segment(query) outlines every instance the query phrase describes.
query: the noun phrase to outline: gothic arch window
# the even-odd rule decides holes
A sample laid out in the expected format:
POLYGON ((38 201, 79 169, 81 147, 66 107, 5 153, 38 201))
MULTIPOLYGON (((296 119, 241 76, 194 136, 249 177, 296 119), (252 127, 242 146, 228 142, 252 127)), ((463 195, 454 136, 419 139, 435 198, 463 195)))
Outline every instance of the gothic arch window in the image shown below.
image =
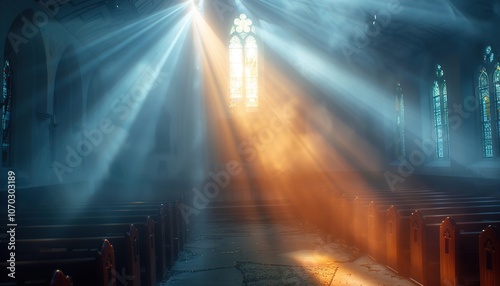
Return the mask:
POLYGON ((11 162, 11 141, 12 109, 12 72, 10 63, 7 59, 4 63, 3 74, 2 104, 2 166, 9 166, 11 162))
POLYGON ((435 79, 433 84, 432 95, 432 105, 434 128, 434 134, 436 145, 436 158, 447 158, 449 155, 449 135, 448 114, 447 93, 447 89, 446 82, 443 71, 441 65, 437 64, 436 67, 436 74, 435 79))
POLYGON ((403 93, 402 88, 399 81, 396 86, 395 103, 395 119, 396 124, 395 135, 395 155, 396 159, 401 157, 405 157, 405 122, 404 97, 403 93))
POLYGON ((258 49, 254 26, 252 20, 248 18, 246 14, 240 14, 239 17, 234 19, 230 32, 229 43, 229 61, 230 83, 230 98, 229 106, 232 108, 244 109, 248 111, 255 109, 259 106, 258 83, 258 49))
MULTIPOLYGON (((493 82, 495 98, 495 113, 494 111, 496 118, 496 139, 497 145, 500 145, 500 63, 497 62, 495 67, 495 71, 493 75, 493 82)), ((497 147, 497 152, 500 153, 500 147, 497 147)))
POLYGON ((480 105, 480 121, 481 127, 482 155, 486 158, 491 158, 497 156, 498 152, 494 146, 498 145, 500 133, 499 129, 500 125, 499 117, 500 113, 500 63, 495 61, 496 57, 495 53, 492 50, 491 46, 487 46, 483 52, 483 62, 479 70, 478 83, 478 97, 480 105))
POLYGON ((486 69, 483 67, 481 70, 479 77, 479 93, 481 105, 481 122, 482 144, 483 156, 487 158, 493 157, 493 145, 491 123, 490 101, 489 82, 488 75, 486 69))

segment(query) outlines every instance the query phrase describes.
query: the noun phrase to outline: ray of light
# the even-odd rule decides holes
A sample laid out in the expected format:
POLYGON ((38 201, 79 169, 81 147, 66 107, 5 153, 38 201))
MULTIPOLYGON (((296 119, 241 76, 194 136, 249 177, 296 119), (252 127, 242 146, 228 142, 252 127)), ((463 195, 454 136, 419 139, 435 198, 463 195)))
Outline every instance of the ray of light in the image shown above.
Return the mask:
MULTIPOLYGON (((225 43, 202 18, 196 18, 195 31, 199 52, 202 56, 207 112, 215 122, 209 132, 215 134, 212 149, 216 150, 218 162, 239 161, 243 167, 243 175, 237 178, 236 188, 228 191, 248 194, 238 199, 253 200, 255 204, 254 215, 258 216, 263 210, 259 205, 259 200, 266 198, 292 201, 295 207, 293 211, 298 216, 317 223, 329 223, 329 215, 324 207, 326 199, 320 195, 333 191, 347 192, 354 189, 371 190, 370 180, 363 173, 343 175, 352 170, 376 170, 381 161, 374 144, 363 137, 364 130, 352 130, 352 122, 345 122, 345 113, 337 115, 326 106, 338 105, 340 109, 359 108, 372 117, 379 118, 382 125, 394 116, 385 112, 393 103, 390 96, 373 82, 330 57, 322 50, 312 45, 307 45, 288 30, 262 22, 257 31, 261 45, 271 50, 269 58, 265 55, 258 60, 263 64, 266 83, 260 95, 266 112, 263 120, 257 116, 228 114, 228 88, 229 82, 227 48, 225 43), (295 116, 283 116, 282 107, 289 103, 295 116), (307 86, 314 86, 324 99, 312 95, 307 86), (273 128, 273 120, 283 120, 283 128, 273 128), (278 55, 282 61, 271 59, 271 55, 278 55), (309 179, 307 185, 299 183, 305 178, 309 179), (297 68, 292 72, 283 72, 288 68, 297 68), (304 111, 313 116, 304 117, 304 111), (333 170, 339 175, 331 175, 333 170)), ((297 260, 308 264, 312 261, 329 262, 328 257, 313 256, 299 256, 297 260)), ((280 214, 261 217, 261 222, 266 223, 274 218, 279 219, 280 214)), ((363 127, 363 118, 354 117, 355 123, 363 127)), ((270 246, 275 245, 278 241, 267 241, 270 246)))
MULTIPOLYGON (((122 135, 118 137, 113 137, 113 143, 106 147, 106 154, 109 161, 112 161, 123 146, 128 137, 135 137, 134 132, 130 133, 131 128, 135 124, 139 114, 142 110, 142 105, 146 102, 147 98, 154 89, 156 96, 163 95, 168 97, 168 92, 160 90, 169 90, 171 76, 165 70, 175 70, 178 65, 179 60, 189 29, 190 20, 187 16, 184 20, 179 22, 171 29, 171 33, 164 35, 154 42, 151 42, 150 50, 147 52, 141 51, 145 56, 134 66, 130 70, 116 88, 110 94, 110 96, 124 94, 117 103, 116 99, 112 105, 114 110, 120 110, 120 115, 118 123, 122 135), (130 87, 124 87, 130 82, 135 83, 130 87), (147 77, 143 76, 147 71, 147 77), (164 69, 167 64, 168 69, 164 69)), ((143 140, 138 142, 140 148, 135 147, 136 151, 133 153, 141 159, 145 161, 147 153, 154 148, 154 141, 150 140, 143 140)), ((147 113, 153 118, 159 118, 160 109, 153 113, 150 107, 147 113)), ((142 138, 154 137, 155 132, 154 129, 149 129, 148 135, 142 138)), ((135 162, 139 165, 145 165, 141 161, 135 162)), ((148 129, 142 129, 144 133, 148 129)))
MULTIPOLYGON (((280 214, 275 217, 259 216, 263 210, 259 206, 259 201, 266 198, 298 202, 299 206, 317 206, 315 197, 302 186, 288 180, 283 175, 288 172, 321 173, 331 159, 335 160, 341 165, 349 166, 353 163, 348 158, 355 150, 341 154, 336 152, 319 135, 312 138, 302 133, 300 124, 301 118, 296 109, 299 105, 305 110, 319 108, 319 104, 307 95, 300 85, 277 68, 273 67, 272 61, 267 61, 265 57, 263 59, 267 74, 272 76, 266 77, 266 86, 261 95, 263 106, 269 106, 267 115, 259 118, 248 114, 230 114, 228 110, 228 70, 227 47, 202 17, 195 17, 195 37, 198 42, 197 48, 202 57, 206 100, 208 112, 215 120, 210 131, 215 139, 212 148, 219 155, 215 159, 223 163, 235 160, 241 163, 243 175, 231 179, 239 186, 227 191, 236 193, 236 197, 246 191, 246 196, 238 199, 252 199, 256 205, 252 214, 260 218, 262 223, 268 223, 270 219, 278 218, 280 214)), ((314 179, 322 182, 332 180, 333 188, 338 188, 338 182, 327 175, 315 175, 314 179)), ((296 209, 295 212, 310 216, 315 211, 310 207, 306 209, 296 209)), ((323 128, 328 129, 333 127, 327 124, 323 128)), ((271 245, 279 242, 267 241, 271 245)), ((310 191, 317 186, 309 186, 310 191)), ((348 141, 343 147, 348 148, 348 141)))
MULTIPOLYGON (((293 149, 295 154, 303 154, 295 156, 297 160, 303 159, 310 164, 305 164, 303 170, 320 170, 326 165, 325 161, 318 163, 320 157, 324 157, 319 150, 332 154, 332 148, 327 146, 325 141, 319 149, 318 144, 319 137, 312 141, 303 137, 303 145, 296 149, 297 145, 291 143, 298 140, 296 135, 275 136, 266 134, 267 130, 265 124, 260 127, 256 126, 255 122, 244 117, 233 116, 227 125, 218 126, 218 138, 224 138, 219 141, 223 146, 218 147, 226 154, 226 158, 231 158, 231 155, 244 161, 255 161, 258 153, 260 170, 274 169, 278 171, 282 170, 288 165, 295 165, 280 158, 278 154, 285 154, 293 149), (273 136, 273 140, 259 139, 259 131, 262 131, 260 137, 273 136), (249 136, 245 138, 244 134, 253 134, 249 136)), ((218 95, 209 100, 219 100, 212 102, 215 110, 214 114, 225 114, 228 101, 220 96, 227 96, 227 90, 221 87, 227 86, 228 74, 225 65, 228 61, 224 55, 221 59, 220 50, 227 50, 216 35, 204 24, 203 32, 198 33, 202 42, 199 46, 203 47, 204 61, 208 76, 204 84, 214 91, 207 93, 218 95), (204 44, 202 39, 206 39, 204 44)), ((282 90, 274 89, 271 94, 262 96, 265 100, 277 102, 281 101, 285 103, 300 89, 285 77, 281 76, 279 71, 275 70, 268 73, 274 76, 266 78, 268 86, 274 83, 288 83, 280 85, 282 90)), ((355 149, 343 156, 336 156, 337 160, 346 161, 347 155, 354 155, 362 162, 371 161, 358 154, 355 149)), ((304 100, 301 104, 313 108, 314 101, 308 103, 304 100)), ((313 60, 313 62, 325 66, 311 55, 311 59, 306 59, 305 61, 313 60)), ((295 50, 288 45, 281 50, 295 50)), ((249 176, 258 169, 250 170, 247 175, 249 176)), ((272 70, 272 65, 268 65, 268 69, 272 70)), ((344 142, 346 148, 350 142, 344 142)))
MULTIPOLYGON (((104 87, 104 90, 90 90, 91 96, 96 98, 96 104, 91 105, 87 117, 87 132, 98 129, 102 121, 110 122, 114 130, 109 134, 104 134, 92 151, 90 155, 86 154, 90 160, 96 162, 93 168, 85 171, 81 168, 77 168, 76 176, 80 172, 87 172, 89 177, 96 181, 113 177, 110 169, 112 165, 119 166, 127 174, 135 174, 127 179, 129 180, 141 178, 141 172, 134 171, 130 164, 122 162, 124 154, 133 154, 135 161, 138 165, 146 165, 149 153, 154 149, 155 124, 148 124, 141 127, 141 122, 146 122, 160 118, 160 104, 151 104, 150 102, 161 102, 172 100, 175 96, 167 91, 172 89, 172 70, 179 70, 182 53, 186 47, 187 39, 190 30, 192 14, 188 13, 189 5, 182 3, 146 18, 125 26, 115 33, 96 38, 89 46, 97 47, 107 41, 112 40, 118 34, 126 39, 108 50, 98 55, 93 59, 82 64, 82 70, 89 72, 97 66, 100 71, 96 78, 100 79, 101 83, 97 82, 97 86, 104 87), (138 145, 132 148, 136 151, 131 152, 130 140, 134 138, 138 145), (114 61, 119 57, 121 61, 114 61)), ((61 140, 70 144, 77 143, 70 132, 59 136, 61 140)), ((83 140, 89 139, 82 134, 83 140)))

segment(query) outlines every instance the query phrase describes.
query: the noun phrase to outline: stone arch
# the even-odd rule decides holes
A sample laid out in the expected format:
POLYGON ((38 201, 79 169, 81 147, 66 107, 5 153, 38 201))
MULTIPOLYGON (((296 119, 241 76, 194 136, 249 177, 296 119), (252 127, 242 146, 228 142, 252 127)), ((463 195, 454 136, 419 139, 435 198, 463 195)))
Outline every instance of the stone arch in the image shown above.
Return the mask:
POLYGON ((40 29, 45 24, 35 17, 36 13, 29 9, 23 11, 13 20, 5 39, 4 60, 8 59, 11 63, 13 88, 12 93, 13 102, 12 109, 12 142, 15 142, 12 151, 12 161, 11 165, 17 172, 20 184, 24 184, 23 179, 37 180, 41 175, 37 176, 40 172, 40 162, 48 162, 44 151, 48 146, 46 123, 50 116, 47 110, 48 87, 47 89, 48 78, 46 53, 44 40, 40 29))

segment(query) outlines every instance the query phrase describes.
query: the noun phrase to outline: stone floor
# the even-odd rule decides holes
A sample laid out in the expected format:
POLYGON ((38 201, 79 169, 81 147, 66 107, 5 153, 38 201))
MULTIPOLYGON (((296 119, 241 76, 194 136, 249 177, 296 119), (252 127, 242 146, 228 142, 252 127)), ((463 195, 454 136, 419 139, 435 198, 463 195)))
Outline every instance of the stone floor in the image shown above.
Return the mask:
POLYGON ((321 235, 313 227, 299 223, 294 219, 273 219, 253 217, 242 218, 235 215, 217 216, 200 214, 191 234, 190 241, 180 253, 180 257, 168 275, 168 279, 160 284, 161 286, 186 285, 215 285, 219 286, 232 285, 336 285, 415 285, 408 280, 395 275, 385 267, 375 262, 352 247, 321 235))

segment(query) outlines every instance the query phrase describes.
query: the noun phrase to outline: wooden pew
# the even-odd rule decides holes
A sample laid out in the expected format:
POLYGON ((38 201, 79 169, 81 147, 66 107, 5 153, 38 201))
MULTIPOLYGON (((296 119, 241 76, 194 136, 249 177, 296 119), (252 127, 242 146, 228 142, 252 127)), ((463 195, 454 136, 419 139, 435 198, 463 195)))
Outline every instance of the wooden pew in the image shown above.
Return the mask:
POLYGON ((363 240, 367 243, 367 253, 375 260, 381 263, 386 263, 387 259, 387 211, 391 206, 393 204, 398 204, 398 206, 407 208, 416 209, 424 207, 457 206, 463 206, 471 204, 480 204, 488 202, 494 202, 500 204, 500 200, 493 199, 475 198, 473 199, 459 196, 459 197, 450 196, 450 197, 435 198, 423 197, 398 198, 393 200, 381 201, 370 201, 366 210, 367 216, 366 225, 359 225, 358 228, 357 233, 361 233, 366 229, 366 238, 376 238, 363 240))
POLYGON ((164 203, 165 223, 165 237, 167 242, 165 245, 165 250, 167 254, 167 266, 172 267, 180 252, 184 246, 184 244, 187 240, 187 235, 188 233, 187 226, 184 221, 180 212, 180 208, 179 206, 183 198, 179 200, 167 201, 164 203))
POLYGON ((181 212, 181 206, 182 204, 186 205, 190 203, 187 201, 187 197, 183 195, 182 195, 179 200, 180 201, 177 201, 175 206, 177 215, 176 216, 179 223, 179 233, 180 245, 180 249, 183 249, 185 244, 187 243, 189 235, 189 229, 188 225, 184 219, 183 218, 181 212))
MULTIPOLYGON (((104 239, 100 237, 78 237, 76 238, 41 238, 19 239, 16 240, 16 258, 20 261, 61 259, 74 258, 83 258, 91 256, 98 252, 104 239)), ((126 247, 123 236, 109 236, 106 240, 110 242, 114 240, 113 249, 119 250, 126 247)), ((2 256, 5 255, 5 251, 2 251, 2 256)))
MULTIPOLYGON (((350 204, 348 203, 347 209, 351 210, 347 217, 352 219, 349 223, 351 227, 350 235, 347 236, 349 241, 353 241, 358 248, 363 249, 366 245, 366 241, 369 218, 368 208, 371 202, 387 206, 380 210, 382 219, 385 215, 385 212, 391 205, 396 204, 412 205, 415 207, 427 204, 450 204, 451 201, 469 201, 471 198, 461 195, 442 193, 435 193, 427 191, 425 192, 400 193, 383 196, 376 194, 370 196, 356 197, 350 204)), ((491 200, 491 198, 479 198, 478 200, 491 200)))
POLYGON ((376 239, 366 239, 362 242, 367 242, 366 249, 370 257, 381 263, 387 263, 387 210, 394 204, 407 209, 416 209, 428 207, 455 206, 479 205, 485 203, 496 203, 500 204, 500 200, 489 198, 472 198, 451 196, 449 197, 441 197, 437 198, 429 197, 420 198, 422 197, 398 198, 393 200, 379 201, 371 201, 366 208, 366 213, 367 217, 366 221, 366 225, 358 225, 357 233, 363 235, 363 230, 366 230, 364 237, 376 239))
MULTIPOLYGON (((415 209, 410 209, 403 207, 392 206, 387 210, 386 217, 386 230, 387 252, 387 267, 402 276, 409 277, 411 264, 410 255, 410 235, 412 232, 409 226, 410 224, 411 215, 415 212, 415 209)), ((442 217, 448 214, 484 212, 495 212, 499 210, 498 204, 490 204, 488 205, 443 206, 428 208, 419 208, 419 213, 430 215, 442 215, 442 217)))
MULTIPOLYGON (((90 218, 91 213, 95 216, 101 216, 100 220, 107 224, 115 222, 126 223, 135 223, 141 235, 141 242, 150 241, 152 246, 158 250, 152 260, 148 260, 150 265, 157 264, 157 275, 156 280, 163 278, 163 274, 171 267, 187 238, 187 229, 174 219, 175 210, 171 205, 169 213, 167 205, 172 204, 173 200, 166 203, 167 199, 163 198, 134 201, 120 200, 120 198, 109 198, 109 201, 104 201, 101 196, 95 196, 95 200, 82 202, 73 200, 69 204, 61 201, 57 201, 50 205, 44 204, 37 204, 37 209, 32 209, 32 204, 23 204, 16 214, 16 218, 20 220, 25 218, 34 222, 33 217, 38 217, 42 221, 48 218, 59 216, 61 220, 71 218, 72 222, 68 221, 67 225, 81 224, 86 219, 90 218), (127 221, 127 216, 135 215, 139 216, 139 214, 150 214, 154 219, 154 231, 143 232, 140 227, 147 228, 146 225, 138 224, 138 220, 133 220, 127 221), (144 239, 142 233, 154 233, 157 239, 144 239), (159 203, 164 203, 160 209, 160 214, 157 215, 159 203), (174 222, 178 224, 178 228, 174 229, 174 222), (172 249, 177 243, 177 250, 172 249), (85 218, 82 217, 82 213, 85 213, 85 218), (111 210, 114 214, 108 214, 111 210), (167 221, 171 221, 171 223, 167 225, 167 221), (115 217, 120 217, 119 221, 115 217)), ((57 231, 65 237, 66 233, 62 231, 57 231)), ((37 196, 44 197, 38 191, 37 196)), ((22 221, 18 225, 26 225, 22 221)), ((140 259, 144 259, 144 255, 140 255, 140 259)), ((31 195, 25 192, 24 196, 31 195)), ((147 264, 145 260, 141 265, 147 264)), ((148 247, 140 247, 141 250, 148 247)), ((179 214, 177 218, 182 218, 179 214)), ((153 282, 146 284, 155 284, 153 282)), ((70 231, 69 227, 66 231, 70 231)), ((154 271, 146 271, 150 273, 154 271)))
MULTIPOLYGON (((158 272, 162 277, 170 267, 172 267, 174 262, 177 258, 182 246, 180 242, 181 229, 180 227, 182 218, 177 207, 174 207, 176 203, 175 201, 166 201, 161 204, 159 213, 155 220, 159 221, 161 227, 155 231, 161 239, 157 239, 157 247, 161 252, 165 254, 161 261, 157 263, 160 270, 158 272)), ((112 214, 121 213, 126 214, 128 210, 118 207, 108 211, 107 214, 108 218, 112 214)), ((134 213, 139 213, 147 211, 147 210, 135 210, 134 213)), ((149 203, 143 206, 149 207, 149 203)), ((84 212, 88 214, 90 212, 84 212)))
POLYGON ((132 207, 110 208, 85 208, 80 209, 72 208, 52 209, 48 211, 32 209, 28 211, 24 211, 17 215, 16 213, 16 219, 22 220, 23 219, 32 219, 36 218, 41 219, 50 218, 54 218, 59 217, 60 219, 64 219, 59 216, 63 215, 68 218, 78 217, 82 215, 89 216, 94 216, 107 215, 111 213, 118 215, 140 215, 144 214, 149 215, 157 214, 161 205, 161 203, 154 207, 132 207))
POLYGON ((176 244, 175 243, 175 239, 176 235, 174 231, 174 220, 175 222, 174 213, 174 208, 172 204, 167 202, 165 212, 165 238, 167 242, 165 245, 165 250, 167 260, 166 263, 169 267, 172 267, 174 263, 177 258, 175 254, 176 253, 174 249, 176 244))
MULTIPOLYGON (((366 215, 361 207, 364 203, 365 207, 372 201, 386 200, 388 202, 392 202, 398 199, 402 199, 411 200, 411 198, 425 198, 429 200, 432 198, 441 199, 452 196, 457 197, 464 197, 466 196, 427 190, 407 190, 399 192, 372 190, 363 190, 361 191, 338 193, 330 193, 327 197, 328 205, 335 206, 324 211, 329 223, 329 233, 344 241, 353 241, 360 247, 364 239, 360 238, 359 231, 360 226, 367 223, 365 221, 366 215)), ((363 234, 363 238, 367 233, 363 234)))
MULTIPOLYGON (((409 227, 410 231, 410 256, 411 264, 410 279, 420 285, 439 285, 440 281, 439 232, 442 220, 451 215, 459 216, 463 219, 468 215, 474 215, 473 214, 452 214, 448 213, 436 215, 424 215, 420 209, 411 214, 409 227)), ((479 205, 477 211, 481 211, 481 207, 479 205)))
POLYGON ((448 217, 441 223, 440 230, 440 273, 441 285, 479 285, 480 281, 479 258, 479 236, 483 229, 487 228, 491 223, 500 223, 500 216, 480 215, 477 214, 466 219, 464 217, 456 218, 448 217))
POLYGON ((357 238, 353 233, 353 218, 357 212, 358 200, 364 200, 368 202, 376 199, 393 197, 422 196, 437 196, 450 195, 445 193, 426 190, 410 190, 403 192, 394 192, 386 190, 373 190, 364 189, 362 190, 351 190, 348 192, 339 192, 341 191, 327 193, 324 197, 319 197, 318 200, 326 202, 326 206, 321 213, 328 215, 323 215, 326 220, 327 227, 326 228, 330 234, 344 241, 352 241, 357 238))
MULTIPOLYGON (((33 239, 31 238, 41 239, 45 238, 50 239, 58 239, 63 240, 67 238, 76 238, 76 241, 84 241, 86 237, 98 237, 101 239, 109 237, 114 237, 109 242, 120 247, 114 247, 114 251, 116 260, 116 273, 122 275, 122 269, 131 280, 126 282, 130 285, 140 285, 141 277, 140 273, 139 236, 137 229, 133 224, 121 223, 123 224, 106 224, 84 225, 54 225, 18 226, 16 230, 16 239, 22 243, 23 239, 33 239)), ((67 275, 71 275, 67 270, 67 275)), ((28 248, 28 244, 24 247, 28 248)), ((18 249, 22 249, 20 246, 18 249)), ((22 255, 16 252, 16 254, 22 255)))
POLYGON ((173 228, 173 232, 174 244, 173 248, 174 254, 175 259, 177 259, 180 252, 183 246, 183 240, 182 235, 181 222, 182 218, 181 218, 179 206, 179 202, 175 201, 172 204, 172 213, 173 223, 172 221, 173 228))
POLYGON ((479 256, 480 278, 480 286, 493 286, 500 285, 500 230, 497 225, 489 225, 486 229, 482 231, 479 237, 479 256))
POLYGON ((71 278, 63 273, 63 272, 59 270, 55 270, 50 280, 49 286, 72 286, 71 278))
MULTIPOLYGON (((161 237, 155 233, 155 224, 150 216, 146 217, 140 216, 119 216, 117 217, 80 217, 71 219, 70 224, 72 226, 92 224, 97 222, 106 224, 107 223, 122 223, 127 224, 131 223, 136 227, 140 237, 139 241, 140 261, 141 271, 146 275, 141 275, 143 285, 155 285, 158 279, 162 279, 162 275, 166 269, 164 269, 165 265, 166 253, 161 250, 160 248, 156 249, 156 241, 161 239, 161 237), (158 270, 156 263, 157 259, 159 263, 158 270)), ((46 218, 42 221, 49 225, 66 225, 66 220, 61 221, 57 218, 51 219, 46 218)), ((41 221, 35 218, 31 221, 25 218, 20 225, 27 226, 35 226, 40 225, 41 221)), ((158 245, 164 246, 164 242, 159 241, 158 245)), ((78 237, 83 239, 85 237, 79 236, 78 237)))
MULTIPOLYGON (((127 212, 119 212, 109 211, 106 216, 102 211, 93 210, 88 212, 83 210, 79 212, 80 216, 74 215, 66 216, 62 213, 58 212, 51 212, 51 216, 45 214, 44 218, 34 217, 36 218, 22 218, 18 219, 18 223, 24 227, 31 226, 36 226, 44 223, 47 225, 84 225, 97 224, 124 223, 126 224, 133 223, 139 231, 141 238, 141 267, 145 269, 146 275, 143 280, 143 284, 148 285, 154 285, 158 279, 162 279, 163 275, 168 270, 167 257, 167 249, 170 248, 169 242, 166 238, 166 227, 165 208, 161 207, 159 213, 154 217, 161 222, 154 222, 150 216, 144 216, 153 211, 158 212, 158 209, 140 210, 135 210, 136 215, 129 216, 127 212), (87 215, 100 215, 102 216, 87 217, 87 215), (61 216, 65 217, 61 221, 61 216)), ((55 235, 64 235, 64 233, 59 233, 55 235)))
POLYGON ((354 245, 360 249, 365 250, 367 233, 368 219, 368 206, 373 200, 384 201, 392 203, 399 198, 406 200, 414 201, 416 197, 421 198, 422 195, 429 199, 427 200, 442 198, 442 194, 431 194, 426 192, 424 193, 417 193, 412 196, 405 194, 396 194, 391 197, 382 197, 378 194, 354 198, 352 201, 347 200, 346 208, 348 212, 346 221, 349 225, 347 235, 348 241, 353 241, 354 245))
MULTIPOLYGON (((15 270, 16 268, 16 279, 14 284, 5 284, 6 285, 52 285, 48 283, 64 283, 64 279, 60 278, 62 274, 53 271, 63 269, 74 281, 78 280, 79 285, 116 286, 116 278, 111 274, 115 272, 115 259, 114 250, 109 241, 104 239, 100 241, 101 246, 99 250, 94 252, 87 257, 59 259, 43 260, 16 261, 15 270)), ((4 268, 9 266, 7 262, 1 262, 0 267, 4 268)), ((12 281, 5 281, 8 283, 12 281)))
MULTIPOLYGON (((84 221, 92 218, 87 215, 100 216, 96 218, 107 223, 121 221, 125 223, 128 219, 132 219, 131 215, 136 215, 148 213, 152 213, 158 209, 153 206, 159 202, 155 200, 148 202, 112 202, 87 204, 83 204, 77 208, 61 205, 56 208, 47 208, 43 209, 39 208, 31 211, 21 212, 18 218, 21 225, 37 225, 48 220, 53 220, 52 223, 57 224, 61 224, 61 222, 53 222, 61 219, 61 215, 70 222, 65 228, 67 229, 69 225, 85 223, 84 221), (114 215, 104 215, 111 212, 114 215)), ((156 280, 164 278, 163 276, 176 259, 179 252, 187 238, 187 230, 182 224, 181 218, 177 208, 173 208, 172 203, 166 203, 167 208, 163 205, 157 218, 160 222, 154 224, 156 231, 140 231, 145 234, 154 234, 149 236, 149 239, 142 238, 141 241, 145 242, 149 242, 150 247, 157 248, 159 251, 147 260, 144 255, 140 256, 143 261, 140 265, 145 265, 146 271, 146 273, 153 273, 149 276, 154 278, 142 284, 149 285, 155 285, 156 280), (157 269, 155 270, 154 264, 157 264, 157 269), (151 238, 156 236, 156 240, 151 238), (156 278, 154 272, 157 272, 156 278)), ((143 227, 151 229, 149 222, 143 227)), ((132 222, 137 223, 137 220, 130 220, 127 222, 132 222)), ((141 247, 141 249, 146 249, 146 247, 141 247)))
MULTIPOLYGON (((358 198, 354 201, 353 206, 352 239, 357 247, 363 250, 367 250, 370 255, 375 259, 384 264, 386 255, 385 251, 386 247, 385 232, 385 219, 387 209, 393 204, 403 205, 414 209, 423 206, 437 206, 455 204, 470 204, 473 200, 477 203, 485 203, 491 201, 491 198, 480 198, 472 199, 464 196, 444 195, 440 194, 436 195, 423 193, 423 197, 421 194, 393 197, 380 199, 376 202, 366 198, 362 199, 358 198), (373 237, 376 236, 377 240, 367 240, 367 237, 373 237), (384 251, 379 251, 381 249, 384 251)), ((495 201, 500 203, 499 199, 495 201)))

